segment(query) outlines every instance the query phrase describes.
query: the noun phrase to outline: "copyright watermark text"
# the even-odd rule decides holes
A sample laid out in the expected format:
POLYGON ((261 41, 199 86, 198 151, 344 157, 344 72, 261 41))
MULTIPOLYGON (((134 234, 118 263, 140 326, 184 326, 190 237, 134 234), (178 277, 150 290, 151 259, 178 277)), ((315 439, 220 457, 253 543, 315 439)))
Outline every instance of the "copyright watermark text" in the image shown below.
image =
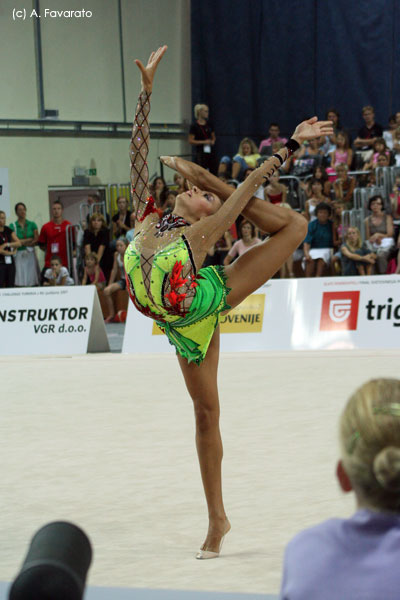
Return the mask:
POLYGON ((56 18, 72 19, 91 18, 93 13, 90 11, 85 9, 77 10, 57 10, 45 9, 39 12, 34 9, 26 10, 25 8, 19 9, 14 8, 12 14, 14 20, 24 20, 27 18, 45 18, 58 19, 56 18))

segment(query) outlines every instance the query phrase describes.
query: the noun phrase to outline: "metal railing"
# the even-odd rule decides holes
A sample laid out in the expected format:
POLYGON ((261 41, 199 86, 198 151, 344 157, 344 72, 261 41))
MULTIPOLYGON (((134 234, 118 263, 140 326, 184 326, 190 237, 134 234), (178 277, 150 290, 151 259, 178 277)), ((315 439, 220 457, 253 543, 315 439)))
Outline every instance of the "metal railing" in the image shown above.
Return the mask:
POLYGON ((74 280, 75 284, 79 284, 79 271, 81 256, 80 250, 82 246, 83 236, 83 232, 80 225, 73 225, 71 224, 66 227, 65 233, 66 237, 66 244, 68 267, 69 274, 74 280))
POLYGON ((342 213, 342 217, 341 221, 343 226, 343 240, 349 227, 356 227, 360 231, 361 237, 364 242, 365 238, 365 227, 363 209, 359 208, 359 209, 344 210, 342 213))

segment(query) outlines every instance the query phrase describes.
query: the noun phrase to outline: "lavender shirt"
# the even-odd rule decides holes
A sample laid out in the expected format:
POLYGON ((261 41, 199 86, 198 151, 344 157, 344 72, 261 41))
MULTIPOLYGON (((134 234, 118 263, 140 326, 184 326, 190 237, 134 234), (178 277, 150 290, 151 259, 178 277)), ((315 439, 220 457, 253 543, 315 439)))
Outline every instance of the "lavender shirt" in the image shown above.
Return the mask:
POLYGON ((285 551, 283 577, 280 600, 400 600, 400 515, 383 514, 363 509, 358 511, 349 519, 331 519, 298 534, 289 543, 285 551))

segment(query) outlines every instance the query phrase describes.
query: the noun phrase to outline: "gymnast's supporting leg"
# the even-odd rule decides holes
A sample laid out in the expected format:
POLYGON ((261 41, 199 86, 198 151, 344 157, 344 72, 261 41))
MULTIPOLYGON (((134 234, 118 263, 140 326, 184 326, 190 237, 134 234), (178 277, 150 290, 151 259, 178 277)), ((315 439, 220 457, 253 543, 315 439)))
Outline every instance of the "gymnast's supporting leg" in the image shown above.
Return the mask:
POLYGON ((222 496, 221 466, 223 453, 219 424, 220 413, 217 382, 217 375, 219 355, 219 326, 215 331, 204 360, 200 365, 190 363, 178 354, 178 359, 185 381, 188 390, 193 401, 196 423, 196 443, 203 485, 207 502, 209 518, 209 529, 201 550, 219 552, 221 539, 230 528, 230 524, 226 516, 222 496))

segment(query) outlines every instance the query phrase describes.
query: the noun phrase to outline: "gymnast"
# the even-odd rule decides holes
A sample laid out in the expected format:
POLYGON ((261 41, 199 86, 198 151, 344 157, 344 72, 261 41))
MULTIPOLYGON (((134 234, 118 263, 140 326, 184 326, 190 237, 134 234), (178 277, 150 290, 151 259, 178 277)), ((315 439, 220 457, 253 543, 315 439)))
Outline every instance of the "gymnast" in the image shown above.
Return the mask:
POLYGON ((177 158, 164 157, 165 164, 191 175, 200 182, 206 179, 211 185, 205 190, 195 185, 188 191, 177 195, 174 212, 161 217, 148 190, 148 169, 146 161, 149 147, 149 124, 150 100, 155 72, 168 47, 164 46, 151 54, 146 67, 139 60, 135 61, 141 73, 141 90, 136 110, 130 147, 132 195, 136 217, 135 236, 127 250, 124 259, 128 291, 135 306, 141 313, 155 320, 175 348, 187 388, 194 404, 196 427, 196 443, 209 517, 208 533, 196 557, 202 559, 218 557, 224 536, 231 528, 223 506, 221 477, 222 445, 219 427, 219 403, 217 383, 217 373, 219 354, 219 318, 240 303, 269 279, 287 259, 306 236, 307 226, 305 219, 294 211, 289 211, 252 196, 262 183, 276 171, 304 140, 334 133, 330 121, 319 122, 316 116, 298 125, 288 144, 252 173, 235 192, 199 166, 177 158), (233 223, 240 213, 262 230, 270 234, 270 239, 252 248, 231 265, 201 268, 208 251, 233 223))

